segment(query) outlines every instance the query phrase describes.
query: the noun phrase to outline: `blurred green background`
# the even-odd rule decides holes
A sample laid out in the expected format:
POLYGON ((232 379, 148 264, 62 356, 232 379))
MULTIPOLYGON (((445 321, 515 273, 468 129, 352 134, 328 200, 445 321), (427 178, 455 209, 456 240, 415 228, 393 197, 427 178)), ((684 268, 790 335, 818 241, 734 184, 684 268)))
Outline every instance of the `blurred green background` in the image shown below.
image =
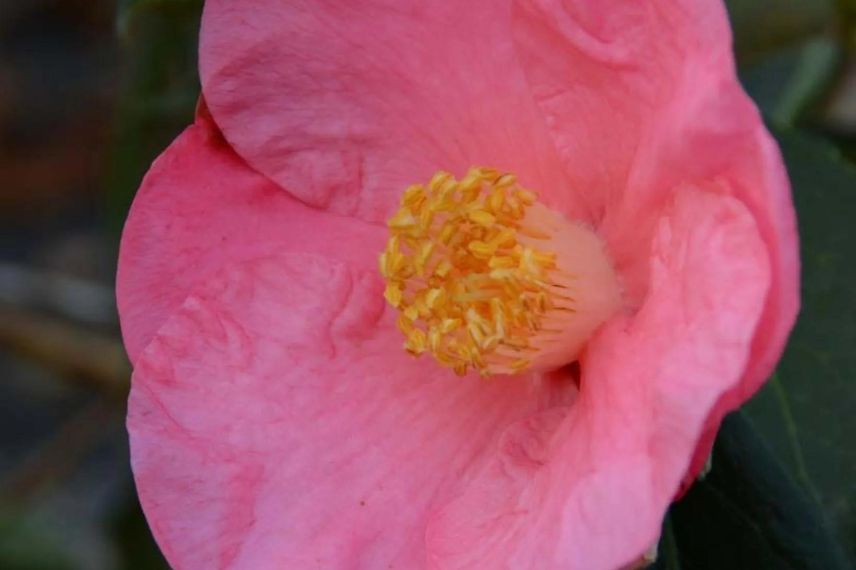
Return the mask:
MULTIPOLYGON (((0 570, 145 569, 167 568, 151 538, 135 498, 123 420, 130 371, 120 341, 112 296, 118 237, 132 196, 149 163, 191 120, 199 89, 195 65, 200 0, 0 0, 0 425, 0 570)), ((657 568, 851 568, 856 557, 856 445, 856 352, 856 167, 856 0, 730 0, 740 77, 781 144, 794 187, 802 237, 804 310, 775 378, 741 412, 730 417, 716 446, 712 472, 672 509, 664 527, 657 568)))

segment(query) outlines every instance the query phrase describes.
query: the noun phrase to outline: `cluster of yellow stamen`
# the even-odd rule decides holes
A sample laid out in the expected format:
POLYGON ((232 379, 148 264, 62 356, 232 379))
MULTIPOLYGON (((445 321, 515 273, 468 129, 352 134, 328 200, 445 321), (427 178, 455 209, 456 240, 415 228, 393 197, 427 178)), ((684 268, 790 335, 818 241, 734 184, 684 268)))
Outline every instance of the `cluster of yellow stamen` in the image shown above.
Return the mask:
POLYGON ((536 203, 537 195, 519 186, 515 176, 489 168, 472 168, 460 182, 447 172, 437 172, 427 185, 412 185, 404 192, 399 210, 389 219, 390 240, 380 258, 380 270, 387 283, 384 295, 387 301, 400 312, 396 323, 406 338, 404 348, 414 356, 430 351, 438 361, 463 376, 471 367, 484 375, 517 373, 530 366, 533 353, 544 347, 556 331, 550 328, 556 312, 573 312, 562 270, 556 266, 556 254, 533 246, 537 243, 548 244, 551 237, 534 227, 527 213, 536 203))

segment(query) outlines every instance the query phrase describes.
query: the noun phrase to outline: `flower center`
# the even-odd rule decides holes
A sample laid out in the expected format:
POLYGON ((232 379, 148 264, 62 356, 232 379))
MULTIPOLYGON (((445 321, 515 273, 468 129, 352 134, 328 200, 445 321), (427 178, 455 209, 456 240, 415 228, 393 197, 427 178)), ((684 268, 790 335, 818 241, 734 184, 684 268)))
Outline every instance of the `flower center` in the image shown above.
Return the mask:
POLYGON ((519 185, 515 176, 489 168, 472 168, 460 182, 447 172, 437 172, 427 185, 415 184, 404 191, 399 210, 387 221, 391 236, 380 258, 380 270, 387 283, 384 296, 400 312, 396 323, 405 337, 404 349, 416 356, 429 351, 439 363, 464 376, 471 367, 484 376, 550 370, 574 361, 593 331, 621 306, 620 286, 599 238, 590 230, 569 220, 537 201, 537 195, 519 185))

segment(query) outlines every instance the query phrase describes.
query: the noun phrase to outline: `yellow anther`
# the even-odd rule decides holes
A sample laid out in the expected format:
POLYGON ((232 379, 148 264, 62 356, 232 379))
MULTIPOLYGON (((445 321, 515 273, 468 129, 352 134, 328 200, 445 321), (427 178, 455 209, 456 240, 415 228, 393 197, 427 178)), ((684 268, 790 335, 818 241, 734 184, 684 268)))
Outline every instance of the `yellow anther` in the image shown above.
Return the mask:
POLYGON ((495 334, 485 338, 482 342, 480 346, 481 351, 479 352, 483 355, 491 354, 498 347, 502 340, 502 338, 499 334, 495 334))
POLYGON ((453 267, 451 263, 448 259, 442 259, 436 266, 434 270, 434 275, 443 278, 449 274, 453 267))
POLYGON ((418 223, 420 228, 424 231, 428 229, 433 221, 434 215, 434 211, 429 208, 423 208, 419 214, 419 218, 418 223))
POLYGON ((417 209, 426 199, 425 187, 417 183, 416 185, 412 185, 406 189, 401 201, 402 205, 408 206, 412 209, 417 209))
POLYGON ((436 327, 432 327, 429 332, 428 337, 428 341, 430 349, 435 353, 439 353, 441 349, 441 346, 443 334, 441 330, 436 327))
POLYGON ((488 264, 491 269, 510 269, 514 268, 517 264, 513 257, 509 256, 492 256, 489 261, 488 264))
POLYGON ((397 326, 405 336, 409 335, 410 331, 414 329, 413 320, 410 319, 403 314, 400 314, 396 321, 397 326))
POLYGON ((398 308, 400 306, 402 299, 402 292, 400 288, 398 283, 394 282, 389 282, 385 289, 384 296, 387 301, 394 307, 398 308))
POLYGON ((429 290, 425 297, 425 303, 428 309, 434 309, 439 306, 444 302, 446 295, 444 289, 434 288, 429 290))
POLYGON ((419 318, 419 311, 417 305, 410 305, 404 309, 404 315, 412 322, 419 318))
POLYGON ((450 173, 443 171, 437 171, 432 178, 429 183, 429 188, 436 191, 442 187, 444 183, 449 181, 453 179, 453 177, 450 173))
POLYGON ((489 210, 495 214, 501 213, 505 200, 505 188, 496 188, 487 199, 487 203, 489 210))
POLYGON ((475 240, 470 242, 467 247, 472 254, 479 259, 489 260, 496 250, 496 247, 492 246, 492 245, 479 240, 475 240))
POLYGON ((533 205, 537 200, 537 195, 530 191, 524 189, 520 189, 516 192, 516 196, 521 202, 527 206, 533 205))
POLYGON ((487 324, 487 320, 479 314, 477 310, 473 307, 471 307, 466 310, 465 317, 468 323, 473 323, 479 326, 483 326, 487 324))
POLYGON ((447 223, 442 228, 439 235, 438 240, 441 245, 448 246, 451 242, 452 238, 455 236, 457 228, 455 225, 447 223))
POLYGON ((447 318, 442 321, 440 329, 443 334, 447 334, 457 329, 461 326, 461 320, 459 319, 447 318))
POLYGON ((415 355, 423 354, 427 348, 427 337, 424 331, 414 327, 408 334, 405 344, 405 349, 409 352, 415 355))
POLYGON ((517 179, 515 175, 507 173, 498 177, 495 182, 495 187, 501 189, 510 187, 516 183, 517 179))
POLYGON ((496 221, 496 219, 493 215, 486 211, 482 210, 477 210, 470 212, 468 216, 470 220, 482 226, 489 227, 493 225, 496 221))
POLYGON ((435 246, 433 242, 425 242, 418 248, 418 252, 414 259, 414 263, 417 275, 423 276, 425 272, 425 267, 431 256, 434 250, 435 246))
POLYGON ((530 237, 537 239, 548 239, 552 236, 549 233, 525 226, 526 225, 521 225, 518 229, 519 233, 525 236, 530 237))
POLYGON ((533 257, 536 263, 543 268, 552 269, 556 267, 556 254, 551 252, 539 252, 535 251, 533 257))
POLYGON ((402 228, 407 228, 415 225, 417 220, 413 215, 409 208, 403 208, 388 220, 388 227, 397 229, 402 228))
POLYGON ((401 199, 401 206, 387 222, 391 236, 379 260, 380 272, 387 281, 384 298, 401 312, 396 324, 405 336, 405 349, 416 356, 429 350, 438 362, 464 376, 471 368, 484 375, 521 372, 529 366, 530 358, 523 358, 523 351, 530 351, 530 340, 545 327, 544 320, 557 303, 567 308, 567 302, 554 297, 550 274, 556 267, 556 254, 532 247, 526 232, 532 232, 523 217, 536 200, 535 194, 522 188, 514 175, 491 168, 473 168, 459 182, 448 172, 437 172, 427 184, 414 184, 406 189, 401 199))
POLYGON ((462 192, 467 193, 471 192, 476 189, 481 189, 483 182, 482 176, 477 172, 471 171, 460 181, 459 186, 462 192))
POLYGON ((388 265, 389 267, 389 255, 386 251, 379 256, 379 268, 381 275, 385 278, 389 277, 388 265))
POLYGON ((511 229, 504 229, 496 233, 496 235, 490 239, 490 244, 497 248, 501 247, 512 248, 517 245, 516 236, 516 232, 511 229))
POLYGON ((462 203, 467 204, 471 204, 477 201, 482 193, 482 189, 481 184, 476 185, 469 185, 465 187, 460 188, 461 192, 461 197, 462 203))
POLYGON ((540 268, 535 259, 535 252, 530 248, 524 248, 522 255, 520 257, 518 264, 518 269, 527 271, 535 274, 540 268))
POLYGON ((474 343, 480 348, 482 343, 484 339, 484 334, 479 326, 475 323, 468 323, 467 330, 474 343))

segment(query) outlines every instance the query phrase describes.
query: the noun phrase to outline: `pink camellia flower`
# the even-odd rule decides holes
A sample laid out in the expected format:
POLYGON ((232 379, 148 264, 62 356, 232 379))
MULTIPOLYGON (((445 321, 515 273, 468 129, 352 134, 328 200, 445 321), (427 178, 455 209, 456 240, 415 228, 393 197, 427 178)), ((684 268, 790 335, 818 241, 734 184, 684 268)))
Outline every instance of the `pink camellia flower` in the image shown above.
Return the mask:
POLYGON ((152 166, 133 205, 122 242, 117 290, 124 339, 135 368, 128 420, 139 497, 164 554, 176 569, 612 569, 634 564, 657 540, 665 509, 703 465, 722 417, 758 389, 779 356, 798 309, 796 232, 788 185, 777 149, 735 78, 726 15, 720 0, 207 0, 202 22, 200 56, 204 101, 195 121, 152 166))

